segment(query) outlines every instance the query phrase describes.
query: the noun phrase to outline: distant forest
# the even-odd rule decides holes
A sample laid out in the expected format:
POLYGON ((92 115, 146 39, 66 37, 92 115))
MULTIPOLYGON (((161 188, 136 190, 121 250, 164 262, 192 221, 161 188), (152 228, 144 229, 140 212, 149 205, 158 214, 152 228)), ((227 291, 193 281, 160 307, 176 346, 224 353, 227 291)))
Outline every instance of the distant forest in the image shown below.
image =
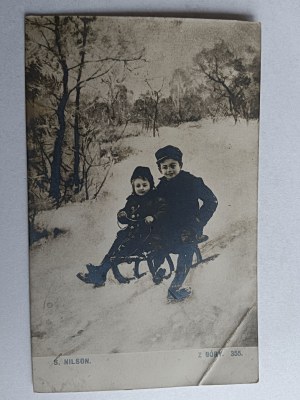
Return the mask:
POLYGON ((212 46, 202 49, 193 57, 191 69, 174 69, 155 86, 151 77, 145 78, 143 93, 137 95, 127 84, 127 78, 137 70, 147 67, 147 48, 139 48, 133 36, 119 29, 111 29, 108 23, 102 30, 96 17, 45 16, 41 17, 27 17, 26 22, 26 83, 29 213, 30 223, 34 224, 35 215, 39 211, 59 206, 70 201, 81 201, 97 197, 113 164, 119 162, 130 154, 130 148, 121 145, 125 137, 147 134, 157 136, 161 126, 176 126, 182 123, 209 118, 214 122, 221 118, 230 117, 236 123, 241 119, 259 119, 260 57, 258 50, 248 45, 243 51, 236 52, 223 40, 219 40, 212 46))

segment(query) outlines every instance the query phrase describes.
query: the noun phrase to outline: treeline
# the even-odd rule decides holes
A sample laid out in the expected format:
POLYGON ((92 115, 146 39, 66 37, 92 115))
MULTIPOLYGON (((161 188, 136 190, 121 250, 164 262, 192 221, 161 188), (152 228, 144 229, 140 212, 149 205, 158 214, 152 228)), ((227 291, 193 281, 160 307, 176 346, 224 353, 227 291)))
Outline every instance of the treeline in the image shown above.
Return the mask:
POLYGON ((141 95, 139 99, 135 101, 132 111, 132 121, 141 122, 148 128, 154 121, 157 126, 177 124, 190 121, 196 121, 202 118, 210 118, 214 121, 223 117, 232 117, 236 123, 240 119, 259 119, 260 57, 258 51, 250 46, 242 51, 234 51, 221 39, 214 47, 209 49, 205 48, 195 55, 193 59, 193 66, 187 70, 177 69, 173 72, 169 85, 170 97, 161 97, 162 90, 148 90, 146 94, 141 95))
POLYGON ((165 77, 157 88, 151 79, 145 79, 143 93, 138 96, 126 86, 126 80, 135 70, 144 68, 146 61, 144 49, 137 46, 129 26, 127 32, 118 25, 117 18, 100 29, 95 17, 45 17, 27 17, 26 26, 26 81, 28 169, 30 220, 33 225, 36 212, 72 201, 80 201, 97 197, 113 164, 127 157, 133 150, 122 145, 123 137, 139 135, 143 129, 153 136, 159 135, 159 127, 208 118, 232 117, 236 123, 240 117, 247 120, 259 118, 259 56, 256 50, 250 47, 237 54, 223 41, 218 42, 213 48, 200 50, 195 56, 189 70, 175 69, 167 82, 165 77))

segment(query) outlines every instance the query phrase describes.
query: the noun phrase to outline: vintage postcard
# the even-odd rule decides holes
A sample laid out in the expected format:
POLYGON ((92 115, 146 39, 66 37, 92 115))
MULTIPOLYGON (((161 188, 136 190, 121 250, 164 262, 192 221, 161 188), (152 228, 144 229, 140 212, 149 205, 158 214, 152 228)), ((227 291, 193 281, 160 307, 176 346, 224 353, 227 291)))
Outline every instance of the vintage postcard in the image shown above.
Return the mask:
POLYGON ((250 22, 169 18, 79 16, 26 16, 26 82, 30 263, 31 328, 34 391, 42 392, 108 390, 214 384, 253 383, 258 381, 257 284, 257 215, 258 135, 260 79, 260 24, 250 22))

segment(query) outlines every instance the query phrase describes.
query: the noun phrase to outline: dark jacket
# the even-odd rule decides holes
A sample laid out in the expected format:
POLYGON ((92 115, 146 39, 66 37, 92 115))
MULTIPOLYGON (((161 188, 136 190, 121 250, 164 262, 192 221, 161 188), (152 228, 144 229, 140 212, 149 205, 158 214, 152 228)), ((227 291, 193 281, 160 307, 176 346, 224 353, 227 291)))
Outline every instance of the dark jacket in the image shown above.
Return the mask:
POLYGON ((126 224, 129 226, 124 230, 119 232, 118 236, 120 240, 129 239, 137 243, 144 243, 144 245, 139 244, 139 247, 144 247, 144 250, 152 250, 164 247, 163 228, 167 210, 167 203, 163 198, 159 197, 157 191, 153 189, 143 196, 139 196, 135 194, 130 195, 127 199, 125 207, 119 211, 117 216, 118 220, 122 224, 126 224), (152 216, 155 220, 150 224, 146 224, 144 219, 148 216, 152 216), (120 212, 125 212, 127 216, 122 216, 120 212))
POLYGON ((126 200, 127 200, 125 207, 119 211, 117 217, 119 222, 123 224, 129 224, 129 225, 138 221, 142 222, 147 216, 151 216, 155 219, 153 223, 160 223, 166 213, 166 207, 167 209, 166 201, 162 198, 158 196, 158 192, 154 189, 155 190, 150 190, 147 194, 143 196, 139 196, 135 194, 131 194, 126 200), (120 216, 120 213, 125 211, 126 217, 120 216))
POLYGON ((204 184, 203 180, 185 171, 181 171, 175 178, 168 180, 164 177, 161 178, 156 190, 160 196, 166 199, 168 205, 167 222, 167 226, 170 231, 181 231, 182 229, 189 228, 193 229, 197 233, 202 233, 203 228, 212 216, 216 209, 218 204, 217 199, 211 190, 204 184), (200 199, 203 203, 201 207, 199 205, 199 201, 200 199))

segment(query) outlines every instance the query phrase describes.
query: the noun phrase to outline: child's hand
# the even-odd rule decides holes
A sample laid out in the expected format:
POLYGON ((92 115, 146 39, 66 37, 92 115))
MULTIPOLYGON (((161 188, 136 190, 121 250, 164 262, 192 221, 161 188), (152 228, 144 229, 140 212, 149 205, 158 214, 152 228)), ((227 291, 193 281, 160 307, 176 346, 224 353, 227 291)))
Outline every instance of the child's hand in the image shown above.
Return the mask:
POLYGON ((153 223, 154 219, 152 216, 147 216, 145 219, 145 223, 148 224, 149 224, 153 223))

